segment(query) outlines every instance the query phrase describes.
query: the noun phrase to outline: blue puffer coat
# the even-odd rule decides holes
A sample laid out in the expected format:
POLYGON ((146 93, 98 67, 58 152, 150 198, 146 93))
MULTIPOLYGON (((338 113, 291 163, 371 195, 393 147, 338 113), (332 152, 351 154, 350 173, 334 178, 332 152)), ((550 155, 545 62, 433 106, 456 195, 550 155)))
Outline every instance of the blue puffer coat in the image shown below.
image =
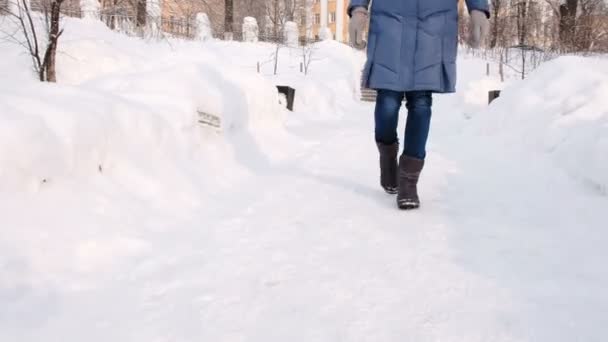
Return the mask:
MULTIPOLYGON (((370 12, 371 16, 368 40, 367 61, 364 71, 364 85, 373 89, 386 89, 399 91, 426 90, 441 93, 455 92, 456 78, 456 60, 458 41, 458 11, 457 0, 373 0, 370 12)), ((481 10, 489 15, 488 0, 467 0, 468 10, 481 10)), ((368 8, 370 0, 351 0, 348 11, 360 6, 368 8)))

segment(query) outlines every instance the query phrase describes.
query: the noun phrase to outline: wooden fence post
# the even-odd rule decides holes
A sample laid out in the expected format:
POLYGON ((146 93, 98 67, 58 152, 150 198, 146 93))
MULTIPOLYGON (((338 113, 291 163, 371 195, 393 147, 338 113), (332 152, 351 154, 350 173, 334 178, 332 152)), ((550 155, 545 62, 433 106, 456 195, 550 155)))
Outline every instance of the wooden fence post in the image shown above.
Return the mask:
POLYGON ((503 60, 503 56, 502 53, 500 57, 499 72, 501 80, 501 82, 504 82, 504 73, 503 60))

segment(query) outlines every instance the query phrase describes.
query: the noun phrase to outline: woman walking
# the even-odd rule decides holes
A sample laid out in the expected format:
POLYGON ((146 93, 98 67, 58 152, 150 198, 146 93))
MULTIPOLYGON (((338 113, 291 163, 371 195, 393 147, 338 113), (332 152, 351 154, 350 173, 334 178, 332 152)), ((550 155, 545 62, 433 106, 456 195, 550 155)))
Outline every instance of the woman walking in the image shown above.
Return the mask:
MULTIPOLYGON (((397 194, 397 204, 400 209, 414 209, 420 206, 417 188, 419 177, 425 162, 427 140, 430 126, 433 93, 455 93, 456 75, 456 60, 458 44, 458 0, 373 0, 370 10, 371 14, 368 39, 368 44, 362 39, 368 19, 369 0, 351 0, 348 11, 351 18, 349 29, 351 43, 355 48, 363 49, 367 46, 367 62, 364 69, 363 80, 365 87, 378 90, 375 111, 375 138, 380 156, 380 184, 388 194, 397 194), (400 106, 405 98, 408 113, 403 144, 403 151, 398 162, 399 144, 397 129, 400 106)), ((471 45, 476 48, 486 36, 489 28, 489 9, 487 0, 466 0, 471 19, 471 45)))

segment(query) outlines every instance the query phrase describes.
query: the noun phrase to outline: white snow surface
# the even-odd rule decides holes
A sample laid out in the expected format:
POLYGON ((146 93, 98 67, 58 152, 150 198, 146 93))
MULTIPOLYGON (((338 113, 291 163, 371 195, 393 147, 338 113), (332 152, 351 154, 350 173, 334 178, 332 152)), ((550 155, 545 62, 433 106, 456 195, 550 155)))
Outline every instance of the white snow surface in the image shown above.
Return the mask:
POLYGON ((608 254, 608 176, 608 61, 600 58, 560 58, 541 67, 526 80, 505 84, 485 75, 485 62, 462 55, 459 61, 459 93, 435 96, 433 123, 426 166, 419 186, 424 206, 415 212, 399 212, 392 197, 379 190, 376 146, 373 141, 373 104, 358 102, 358 78, 365 56, 331 40, 317 44, 308 77, 299 72, 302 49, 281 48, 278 75, 273 75, 273 45, 264 43, 145 41, 116 34, 95 21, 68 19, 58 55, 58 84, 39 84, 29 69, 29 61, 17 45, 0 44, 0 341, 265 341, 468 341, 606 341, 608 337, 608 275, 605 265, 608 254), (297 88, 295 112, 287 112, 279 103, 276 84, 297 88), (197 110, 219 116, 223 125, 220 131, 198 124, 197 110), (502 97, 487 108, 487 90, 504 87, 502 97))
POLYGON ((566 170, 573 176, 605 194, 608 189, 608 59, 571 57, 563 57, 543 65, 524 82, 516 82, 510 85, 480 121, 478 128, 483 135, 501 136, 501 143, 508 145, 524 145, 526 153, 539 154, 549 157, 557 166, 566 170))

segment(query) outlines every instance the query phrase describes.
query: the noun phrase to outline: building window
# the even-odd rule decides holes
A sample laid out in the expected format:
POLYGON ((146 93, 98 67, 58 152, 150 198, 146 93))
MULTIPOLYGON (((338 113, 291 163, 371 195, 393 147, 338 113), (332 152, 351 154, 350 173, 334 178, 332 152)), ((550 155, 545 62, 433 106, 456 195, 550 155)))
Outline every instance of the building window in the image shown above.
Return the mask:
POLYGON ((314 20, 315 24, 320 24, 320 14, 316 13, 318 14, 315 14, 314 20))
POLYGON ((331 12, 329 18, 329 23, 334 23, 336 20, 336 12, 331 12))

